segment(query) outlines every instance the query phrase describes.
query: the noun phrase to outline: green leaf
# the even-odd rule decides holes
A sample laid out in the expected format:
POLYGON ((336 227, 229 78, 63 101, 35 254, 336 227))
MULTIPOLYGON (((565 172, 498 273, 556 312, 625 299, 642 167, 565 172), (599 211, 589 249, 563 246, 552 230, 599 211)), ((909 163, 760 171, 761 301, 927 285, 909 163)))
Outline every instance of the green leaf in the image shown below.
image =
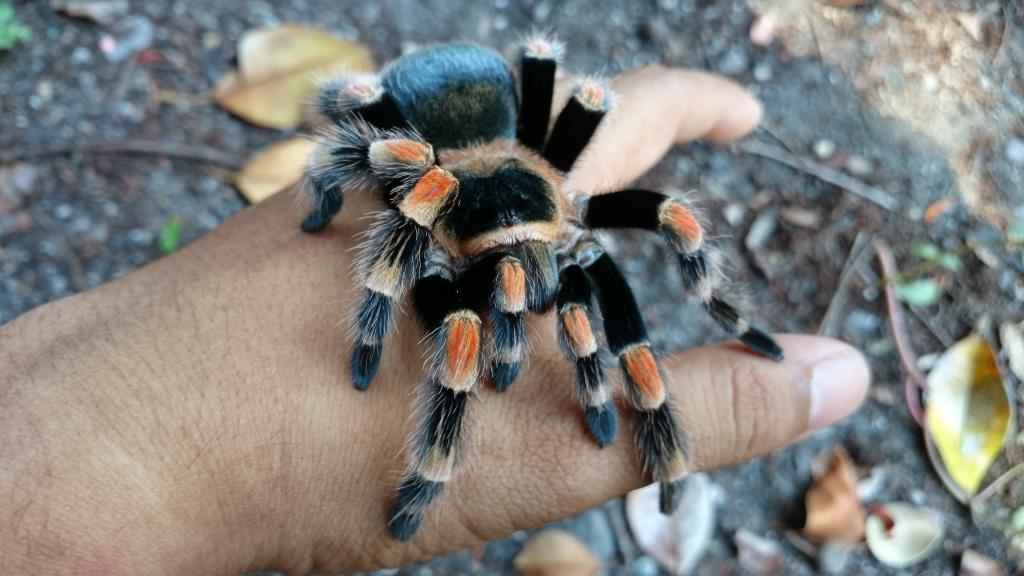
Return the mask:
POLYGON ((1019 223, 1015 223, 1009 227, 1008 233, 1008 237, 1011 243, 1019 243, 1024 242, 1024 224, 1019 223))
POLYGON ((918 306, 927 306, 935 304, 941 296, 942 292, 941 288, 938 283, 931 279, 924 279, 905 283, 901 283, 896 286, 896 293, 899 299, 911 305, 918 306))
POLYGON ((929 243, 917 243, 911 249, 911 254, 919 258, 926 260, 935 260, 940 256, 941 251, 935 244, 929 243))
POLYGON ((941 266, 949 271, 956 272, 960 271, 963 267, 962 261, 956 253, 950 252, 944 252, 938 257, 938 261, 941 266))
POLYGON ((6 50, 11 48, 20 42, 26 42, 32 39, 32 31, 16 21, 13 7, 8 2, 0 3, 0 50, 6 50))
POLYGON ((181 220, 175 217, 167 221, 163 227, 157 241, 157 246, 160 251, 165 254, 169 254, 177 250, 179 246, 182 232, 182 225, 181 220))

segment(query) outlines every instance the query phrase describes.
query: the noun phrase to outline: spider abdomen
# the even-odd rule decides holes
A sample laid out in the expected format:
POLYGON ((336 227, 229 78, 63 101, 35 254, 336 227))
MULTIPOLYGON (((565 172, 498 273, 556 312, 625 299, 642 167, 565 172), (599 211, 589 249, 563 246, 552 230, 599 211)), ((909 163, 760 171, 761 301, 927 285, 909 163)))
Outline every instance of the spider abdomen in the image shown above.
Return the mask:
POLYGON ((436 46, 406 55, 392 63, 383 74, 381 85, 389 92, 407 122, 437 148, 461 148, 472 144, 515 137, 518 105, 515 81, 512 71, 500 55, 481 46, 461 43, 436 46))

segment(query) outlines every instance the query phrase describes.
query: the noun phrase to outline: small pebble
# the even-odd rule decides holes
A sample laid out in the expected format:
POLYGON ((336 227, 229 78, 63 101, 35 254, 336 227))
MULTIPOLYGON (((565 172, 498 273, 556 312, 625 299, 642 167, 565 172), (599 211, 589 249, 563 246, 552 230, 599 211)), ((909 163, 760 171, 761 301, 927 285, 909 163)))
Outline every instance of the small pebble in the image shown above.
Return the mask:
POLYGON ((762 62, 756 65, 753 71, 754 79, 759 82, 765 82, 771 79, 773 75, 772 67, 768 63, 762 62))
POLYGON ((58 205, 54 211, 54 217, 60 220, 67 220, 71 217, 73 213, 73 209, 68 203, 63 203, 58 205))
POLYGON ((871 162, 862 156, 854 154, 849 156, 844 163, 845 169, 852 175, 861 177, 870 175, 873 171, 873 166, 871 162))
POLYGON ((732 227, 737 227, 742 223, 747 211, 745 206, 741 203, 737 202, 731 202, 722 208, 723 216, 727 223, 732 227))
POLYGON ((822 160, 830 158, 836 152, 836 147, 835 143, 827 139, 819 139, 813 145, 813 150, 815 155, 822 160))
POLYGON ((824 573, 829 574, 839 574, 846 573, 845 569, 850 555, 850 548, 837 543, 827 542, 820 549, 818 555, 818 560, 819 566, 824 573))
POLYGON ((1004 150, 1005 158, 1012 164, 1019 166, 1024 166, 1024 140, 1017 138, 1011 138, 1007 143, 1004 150))
POLYGON ((745 247, 752 252, 756 251, 762 248, 771 237, 776 229, 778 221, 778 214, 776 210, 772 209, 766 209, 758 214, 751 226, 745 238, 745 247))
POLYGON ((722 74, 729 75, 737 75, 745 72, 749 64, 749 59, 745 50, 739 46, 733 46, 719 62, 719 70, 722 74))
POLYGON ((638 556, 631 565, 629 570, 630 576, 657 576, 659 573, 659 568, 655 560, 648 556, 638 556))

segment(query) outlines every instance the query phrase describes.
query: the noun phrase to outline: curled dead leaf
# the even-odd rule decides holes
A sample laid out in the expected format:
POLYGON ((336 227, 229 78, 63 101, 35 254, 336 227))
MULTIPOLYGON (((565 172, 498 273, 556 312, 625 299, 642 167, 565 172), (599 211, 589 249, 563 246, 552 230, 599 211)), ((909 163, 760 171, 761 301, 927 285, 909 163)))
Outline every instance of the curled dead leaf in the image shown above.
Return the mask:
POLYGON ((866 541, 869 549, 876 559, 888 566, 896 568, 904 568, 917 564, 929 556, 940 544, 944 534, 941 521, 935 513, 899 502, 875 507, 867 519, 865 527, 866 541))
POLYGON ((659 510, 659 486, 655 484, 630 492, 626 500, 626 513, 629 526, 638 546, 671 574, 680 575, 689 573, 702 559, 714 534, 716 507, 721 498, 721 490, 706 474, 698 473, 687 477, 679 506, 672 515, 662 515, 659 510))
POLYGON ((601 563, 582 542, 570 533, 556 529, 548 529, 540 532, 527 542, 513 562, 517 572, 523 576, 595 576, 600 572, 601 563))
POLYGON ((933 463, 945 481, 952 481, 959 490, 950 489, 962 501, 976 494, 990 466, 1000 454, 1011 428, 1009 397, 991 345, 979 334, 972 334, 955 344, 940 356, 927 378, 929 389, 926 406, 925 431, 928 440, 939 456, 933 463))
POLYGON ((966 549, 962 555, 959 573, 959 576, 1005 576, 1005 573, 998 562, 971 549, 966 549))
POLYGON ((818 543, 828 541, 849 544, 859 543, 864 538, 864 513, 858 495, 858 485, 856 471, 848 453, 840 447, 832 451, 824 462, 816 466, 814 482, 805 496, 807 515, 803 535, 810 540, 818 543))
POLYGON ((301 137, 296 137, 270 146, 254 155, 236 175, 235 184, 246 199, 255 204, 269 197, 277 192, 294 184, 302 177, 305 164, 308 157, 315 145, 311 140, 301 137))
POLYGON ((245 34, 239 44, 238 56, 239 68, 225 75, 217 84, 214 95, 217 103, 231 112, 257 125, 281 129, 293 128, 302 121, 306 103, 315 92, 317 76, 344 71, 372 71, 373 65, 369 52, 360 45, 334 36, 319 28, 285 24, 276 27, 254 30, 245 34))

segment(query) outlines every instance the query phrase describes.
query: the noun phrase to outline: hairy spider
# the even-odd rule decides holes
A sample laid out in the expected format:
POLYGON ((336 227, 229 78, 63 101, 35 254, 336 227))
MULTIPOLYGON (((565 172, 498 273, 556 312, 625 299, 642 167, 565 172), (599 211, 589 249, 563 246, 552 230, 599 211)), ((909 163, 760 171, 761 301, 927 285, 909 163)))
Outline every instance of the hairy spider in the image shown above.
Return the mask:
POLYGON ((557 42, 536 36, 523 43, 518 96, 513 71, 497 53, 472 44, 441 45, 400 57, 378 76, 346 76, 326 83, 315 102, 332 125, 319 134, 303 183, 316 205, 301 227, 311 233, 325 228, 342 207, 344 189, 379 189, 389 209, 377 215, 361 250, 361 273, 366 295, 355 319, 355 345, 351 366, 355 387, 366 390, 377 372, 395 308, 411 287, 413 303, 434 348, 409 472, 400 485, 388 528, 397 539, 406 540, 418 530, 428 505, 451 479, 469 397, 484 379, 503 392, 515 381, 526 354, 525 316, 556 308, 562 349, 576 369, 575 387, 589 432, 600 446, 609 445, 616 435, 617 415, 611 383, 604 374, 601 345, 592 324, 592 299, 597 299, 608 347, 625 372, 626 397, 633 408, 638 458, 647 472, 661 484, 661 510, 667 513, 677 506, 680 482, 688 470, 686 442, 673 411, 636 302, 623 274, 592 233, 592 229, 637 228, 659 232, 673 249, 682 272, 682 288, 698 300, 722 328, 759 353, 778 361, 783 353, 770 336, 750 326, 716 291, 717 272, 707 256, 701 224, 685 201, 652 191, 632 189, 579 197, 566 187, 566 177, 615 101, 608 85, 596 80, 579 81, 549 132, 556 68, 562 49, 557 42))

